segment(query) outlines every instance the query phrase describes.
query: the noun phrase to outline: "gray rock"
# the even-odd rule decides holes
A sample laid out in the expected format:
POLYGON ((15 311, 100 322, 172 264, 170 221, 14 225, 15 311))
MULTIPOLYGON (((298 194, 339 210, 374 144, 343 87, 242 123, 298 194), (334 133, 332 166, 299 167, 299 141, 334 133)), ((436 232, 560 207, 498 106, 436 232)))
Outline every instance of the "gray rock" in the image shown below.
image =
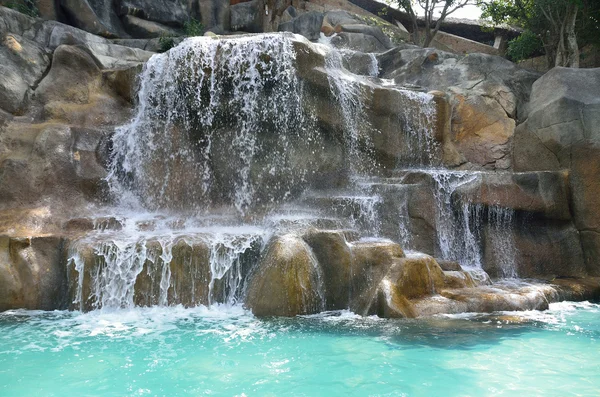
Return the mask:
MULTIPOLYGON (((524 278, 546 278, 551 279, 555 277, 585 277, 587 272, 579 234, 572 222, 544 219, 527 218, 519 222, 513 230, 516 251, 514 260, 518 276, 524 278)), ((498 264, 501 263, 506 253, 494 248, 493 244, 499 240, 493 236, 499 232, 489 225, 484 229, 485 261, 484 269, 492 278, 502 275, 498 264)))
POLYGON ((89 43, 85 47, 94 57, 99 64, 104 69, 116 69, 127 68, 141 64, 147 61, 154 53, 135 48, 115 44, 93 43, 89 43))
POLYGON ((199 3, 200 13, 202 17, 202 23, 205 29, 220 34, 224 33, 230 30, 230 24, 231 20, 230 13, 230 0, 198 0, 199 3))
POLYGON ((44 21, 40 19, 30 17, 10 9, 4 7, 0 7, 0 32, 15 34, 33 42, 41 48, 52 51, 60 45, 65 44, 73 45, 76 44, 84 44, 92 42, 97 43, 110 43, 107 39, 87 32, 83 30, 64 24, 54 21, 44 21))
POLYGON ((26 98, 26 94, 37 85, 48 67, 50 59, 47 53, 34 42, 24 38, 16 34, 5 34, 0 36, 0 108, 8 112, 13 113, 23 110, 24 102, 26 98))
POLYGON ((96 15, 108 29, 115 33, 117 37, 127 38, 128 36, 124 29, 121 21, 117 13, 118 9, 118 2, 122 0, 87 0, 96 15))
MULTIPOLYGON (((394 47, 389 38, 383 32, 380 27, 374 26, 370 26, 362 24, 358 24, 344 24, 338 25, 341 32, 360 34, 374 37, 386 50, 390 49, 394 47)), ((363 51, 366 52, 371 52, 369 51, 363 51)))
POLYGON ((600 69, 584 69, 554 68, 534 83, 530 102, 527 109, 527 120, 516 128, 514 153, 515 169, 521 171, 569 169, 569 181, 572 194, 572 209, 576 228, 582 233, 582 240, 588 272, 595 275, 600 274, 600 259, 597 254, 600 250, 600 178, 600 96, 600 69))
POLYGON ((263 24, 262 15, 263 17, 262 1, 256 0, 240 3, 231 6, 231 29, 234 31, 242 31, 254 33, 259 33, 263 31, 263 24))
POLYGON ((338 48, 347 49, 368 53, 384 52, 386 48, 376 37, 360 33, 354 33, 342 32, 333 37, 331 41, 332 45, 338 48))
POLYGON ((302 35, 310 40, 318 40, 320 36, 321 28, 323 20, 323 14, 315 11, 311 11, 303 14, 292 20, 287 22, 281 23, 278 28, 279 31, 287 31, 302 35))
POLYGON ((181 32, 165 25, 160 24, 156 22, 149 21, 130 15, 125 15, 123 18, 123 23, 127 32, 136 38, 154 38, 164 36, 177 36, 181 35, 181 32))
POLYGON ((44 22, 43 28, 36 37, 36 41, 43 40, 48 48, 52 50, 63 44, 70 45, 93 43, 110 43, 107 39, 67 25, 52 21, 44 22))
POLYGON ((90 5, 87 0, 60 0, 61 7, 76 27, 91 33, 105 37, 113 38, 119 36, 115 29, 100 19, 94 10, 90 5))
POLYGON ((118 6, 118 15, 122 17, 128 15, 155 22, 165 25, 175 27, 182 27, 186 21, 190 20, 190 14, 188 11, 188 2, 181 0, 121 0, 118 6))
POLYGON ((290 21, 294 19, 298 16, 298 12, 294 6, 290 6, 285 9, 280 18, 280 23, 286 22, 290 21))
MULTIPOLYGON (((151 52, 161 52, 162 50, 160 40, 160 38, 154 38, 152 39, 118 39, 112 40, 112 43, 119 45, 133 48, 137 48, 143 50, 151 52)), ((185 39, 182 37, 172 37, 174 45, 178 45, 178 44, 185 39)))
POLYGON ((340 10, 336 10, 332 11, 328 11, 324 16, 323 24, 328 26, 334 27, 338 25, 349 24, 355 24, 363 22, 356 16, 346 11, 340 10))

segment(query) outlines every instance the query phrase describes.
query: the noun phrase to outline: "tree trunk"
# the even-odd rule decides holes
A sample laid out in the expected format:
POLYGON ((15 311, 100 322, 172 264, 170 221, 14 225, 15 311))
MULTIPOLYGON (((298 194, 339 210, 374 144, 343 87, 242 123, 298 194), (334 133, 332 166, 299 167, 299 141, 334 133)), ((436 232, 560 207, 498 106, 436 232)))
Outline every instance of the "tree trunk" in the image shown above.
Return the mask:
POLYGON ((569 12, 567 13, 566 30, 567 56, 567 66, 575 68, 579 68, 580 55, 575 30, 576 21, 578 10, 577 6, 573 4, 569 4, 569 12))
POLYGON ((567 66, 567 56, 565 44, 565 23, 567 22, 563 20, 560 26, 559 34, 559 38, 557 46, 555 64, 556 67, 561 66, 567 66))
POLYGON ((412 36, 413 42, 415 45, 420 46, 420 39, 418 23, 417 17, 415 13, 411 10, 409 13, 411 20, 413 28, 412 36))

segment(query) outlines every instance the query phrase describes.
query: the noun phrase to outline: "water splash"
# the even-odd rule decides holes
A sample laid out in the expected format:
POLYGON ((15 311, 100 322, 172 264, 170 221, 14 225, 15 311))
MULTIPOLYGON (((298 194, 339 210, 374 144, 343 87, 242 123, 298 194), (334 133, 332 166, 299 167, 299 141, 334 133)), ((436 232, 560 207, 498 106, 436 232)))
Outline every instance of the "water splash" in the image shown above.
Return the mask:
POLYGON ((369 76, 374 77, 378 77, 379 73, 379 66, 378 61, 374 53, 369 53, 370 62, 368 72, 369 76))

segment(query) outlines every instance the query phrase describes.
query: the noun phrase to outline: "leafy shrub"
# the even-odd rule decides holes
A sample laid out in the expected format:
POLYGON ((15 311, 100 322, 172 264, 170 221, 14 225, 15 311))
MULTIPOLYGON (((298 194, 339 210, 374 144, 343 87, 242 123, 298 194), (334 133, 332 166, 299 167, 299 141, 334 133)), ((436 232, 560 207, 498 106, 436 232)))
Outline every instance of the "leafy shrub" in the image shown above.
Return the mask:
POLYGON ((36 0, 15 0, 5 3, 5 7, 13 9, 23 14, 27 15, 31 17, 39 17, 39 11, 36 0))
POLYGON ((541 54, 543 49, 542 42, 535 34, 530 31, 526 30, 516 38, 508 42, 507 54, 510 59, 515 62, 529 58, 535 55, 541 54))
POLYGON ((186 36, 202 36, 204 33, 204 28, 203 24, 199 21, 193 18, 190 18, 189 20, 184 23, 184 31, 186 36))
POLYGON ((174 38, 169 36, 160 36, 159 39, 159 44, 160 52, 165 52, 169 50, 175 46, 174 38))

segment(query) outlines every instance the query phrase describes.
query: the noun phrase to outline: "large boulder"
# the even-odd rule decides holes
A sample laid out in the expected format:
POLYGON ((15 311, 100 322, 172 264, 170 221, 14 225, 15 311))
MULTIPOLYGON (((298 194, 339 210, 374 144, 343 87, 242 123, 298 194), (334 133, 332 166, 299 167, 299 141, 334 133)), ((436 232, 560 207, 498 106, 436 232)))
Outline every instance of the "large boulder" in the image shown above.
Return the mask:
POLYGON ((325 309, 330 310, 348 309, 350 303, 350 287, 352 280, 352 251, 347 241, 343 231, 333 231, 313 230, 306 233, 303 238, 312 250, 318 262, 323 264, 323 277, 325 288, 325 309))
POLYGON ((299 34, 310 40, 315 40, 319 39, 323 18, 323 13, 312 11, 300 15, 292 20, 280 24, 278 28, 279 31, 285 31, 299 34))
POLYGON ((253 0, 251 1, 239 3, 231 6, 231 29, 235 31, 241 31, 255 33, 259 33, 263 31, 263 7, 262 9, 263 2, 258 0, 253 0))
POLYGON ((180 0, 123 0, 118 3, 117 13, 121 18, 126 15, 130 15, 150 21, 156 22, 164 25, 176 27, 182 27, 190 18, 190 14, 188 11, 188 2, 180 0))
POLYGON ((207 29, 215 33, 220 34, 230 30, 231 17, 230 14, 230 0, 196 0, 198 1, 202 25, 207 29))
POLYGON ((118 37, 122 30, 115 14, 111 7, 110 1, 107 3, 108 7, 104 6, 104 0, 99 0, 91 2, 100 6, 95 8, 99 10, 108 9, 104 18, 99 17, 94 9, 87 0, 60 0, 61 9, 68 17, 70 22, 76 27, 96 35, 107 37, 118 37))
POLYGON ((182 33, 175 29, 159 23, 147 20, 130 15, 125 15, 123 18, 123 23, 128 32, 133 36, 137 38, 152 38, 165 37, 178 36, 182 33))
POLYGON ((49 65, 50 58, 45 50, 36 43, 13 33, 9 33, 0 31, 0 108, 11 113, 16 113, 24 110, 26 98, 27 94, 38 85, 49 65))
POLYGON ((2 131, 0 138, 0 146, 10 147, 0 159, 0 208, 26 207, 38 203, 60 207, 81 205, 89 200, 94 201, 102 197, 103 179, 106 175, 106 171, 96 150, 107 131, 97 130, 82 130, 59 123, 50 123, 27 125, 12 123, 2 131))
POLYGON ((140 49, 116 44, 90 43, 85 46, 85 49, 89 51, 99 65, 101 69, 127 69, 131 67, 140 66, 150 58, 155 53, 140 49))
POLYGON ((297 236, 291 235, 285 235, 276 238, 270 243, 263 257, 255 270, 248 287, 246 299, 246 305, 256 316, 294 316, 300 314, 311 314, 321 312, 324 308, 323 279, 320 266, 307 243, 297 236))
POLYGON ((397 84, 422 86, 427 90, 438 90, 448 94, 452 110, 450 115, 451 127, 444 140, 444 161, 447 165, 455 167, 483 169, 509 169, 512 164, 512 139, 516 124, 524 118, 524 105, 528 101, 531 85, 539 75, 520 68, 509 61, 500 57, 483 54, 458 55, 432 49, 415 48, 410 46, 400 46, 378 56, 381 76, 387 78, 393 78, 397 84))
POLYGON ((377 293, 379 284, 387 274, 396 261, 405 256, 401 247, 392 241, 380 240, 373 241, 359 241, 350 243, 352 255, 350 290, 349 289, 350 299, 349 308, 355 313, 364 315, 367 314, 374 298, 377 293))
POLYGON ((58 237, 11 237, 3 235, 0 239, 0 311, 23 308, 27 309, 48 310, 65 309, 67 305, 67 288, 66 267, 62 261, 62 254, 63 240, 58 237))
POLYGON ((598 94, 600 87, 600 69, 584 69, 554 68, 534 83, 527 114, 527 120, 516 129, 514 149, 514 168, 518 171, 570 169, 569 178, 572 201, 572 208, 575 224, 580 234, 588 272, 600 275, 600 214, 597 210, 600 206, 600 123, 600 98, 598 94))

